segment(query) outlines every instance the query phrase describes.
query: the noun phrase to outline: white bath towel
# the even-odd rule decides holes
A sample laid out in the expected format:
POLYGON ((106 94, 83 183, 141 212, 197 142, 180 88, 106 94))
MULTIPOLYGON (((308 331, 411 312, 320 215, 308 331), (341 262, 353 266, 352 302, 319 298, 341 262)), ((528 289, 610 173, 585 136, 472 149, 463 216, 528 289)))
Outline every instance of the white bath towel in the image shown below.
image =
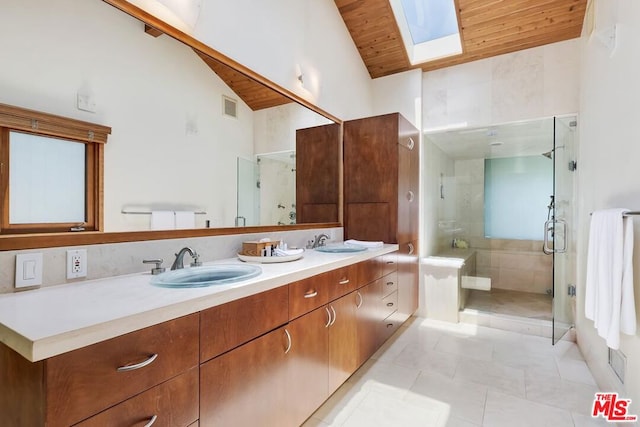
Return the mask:
POLYGON ((175 211, 175 229, 191 229, 195 228, 195 211, 175 211))
POLYGON ((591 219, 588 252, 586 281, 585 310, 586 317, 593 320, 599 336, 605 339, 608 347, 618 350, 620 341, 620 332, 631 335, 636 334, 636 319, 633 284, 633 218, 623 216, 629 209, 610 209, 593 212, 591 219))
POLYGON ((168 230, 175 229, 175 215, 173 211, 151 211, 150 230, 168 230))
POLYGON ((361 246, 369 248, 376 248, 383 247, 384 243, 381 241, 363 241, 352 239, 344 241, 344 244, 361 246))

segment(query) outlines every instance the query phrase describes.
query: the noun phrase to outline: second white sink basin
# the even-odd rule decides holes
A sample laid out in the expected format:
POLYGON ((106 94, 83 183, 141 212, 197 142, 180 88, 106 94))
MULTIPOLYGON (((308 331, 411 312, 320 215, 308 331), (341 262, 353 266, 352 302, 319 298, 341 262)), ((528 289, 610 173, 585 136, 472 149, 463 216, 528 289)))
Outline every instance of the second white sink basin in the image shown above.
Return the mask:
POLYGON ((331 244, 324 246, 317 247, 315 250, 320 252, 331 253, 350 253, 366 251, 367 249, 366 247, 357 245, 352 245, 341 243, 339 244, 331 244))

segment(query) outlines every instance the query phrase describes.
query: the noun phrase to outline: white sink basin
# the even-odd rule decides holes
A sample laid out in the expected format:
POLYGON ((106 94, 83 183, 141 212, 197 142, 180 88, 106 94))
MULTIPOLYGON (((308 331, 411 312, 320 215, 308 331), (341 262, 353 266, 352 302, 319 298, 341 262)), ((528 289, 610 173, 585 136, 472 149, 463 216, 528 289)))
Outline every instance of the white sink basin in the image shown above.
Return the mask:
POLYGON ((195 267, 173 270, 152 277, 150 284, 157 286, 175 288, 183 288, 204 287, 239 282, 258 276, 262 273, 262 269, 258 266, 253 265, 233 264, 220 264, 216 265, 195 267))
POLYGON ((318 247, 314 250, 321 252, 330 253, 350 253, 366 251, 367 249, 366 247, 358 245, 351 245, 342 243, 340 244, 332 244, 318 247))

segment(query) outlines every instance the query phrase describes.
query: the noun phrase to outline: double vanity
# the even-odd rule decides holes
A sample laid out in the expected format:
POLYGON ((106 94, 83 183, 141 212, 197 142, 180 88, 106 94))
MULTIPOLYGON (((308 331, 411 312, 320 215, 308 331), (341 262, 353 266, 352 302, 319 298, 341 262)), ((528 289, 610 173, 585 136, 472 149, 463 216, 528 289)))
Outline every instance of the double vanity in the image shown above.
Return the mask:
MULTIPOLYGON (((80 425, 85 426, 123 425, 190 426, 227 425, 300 426, 413 312, 414 304, 397 304, 413 296, 413 290, 398 286, 398 244, 351 253, 324 253, 310 249, 295 262, 261 264, 258 276, 202 287, 168 287, 151 285, 152 274, 140 274, 69 284, 0 297, 0 410, 7 425, 54 426, 80 425)), ((194 268, 218 272, 216 265, 256 267, 234 259, 228 259, 194 268)))

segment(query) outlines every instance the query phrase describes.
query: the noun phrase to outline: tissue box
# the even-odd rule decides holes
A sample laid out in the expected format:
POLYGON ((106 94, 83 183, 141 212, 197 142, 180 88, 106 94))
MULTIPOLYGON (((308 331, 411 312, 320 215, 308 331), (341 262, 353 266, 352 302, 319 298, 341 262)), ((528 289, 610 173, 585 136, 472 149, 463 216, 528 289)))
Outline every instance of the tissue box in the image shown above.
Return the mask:
POLYGON ((263 242, 255 241, 249 241, 243 242, 242 251, 242 255, 253 256, 262 256, 262 250, 267 246, 274 247, 278 245, 279 241, 267 241, 263 242))

